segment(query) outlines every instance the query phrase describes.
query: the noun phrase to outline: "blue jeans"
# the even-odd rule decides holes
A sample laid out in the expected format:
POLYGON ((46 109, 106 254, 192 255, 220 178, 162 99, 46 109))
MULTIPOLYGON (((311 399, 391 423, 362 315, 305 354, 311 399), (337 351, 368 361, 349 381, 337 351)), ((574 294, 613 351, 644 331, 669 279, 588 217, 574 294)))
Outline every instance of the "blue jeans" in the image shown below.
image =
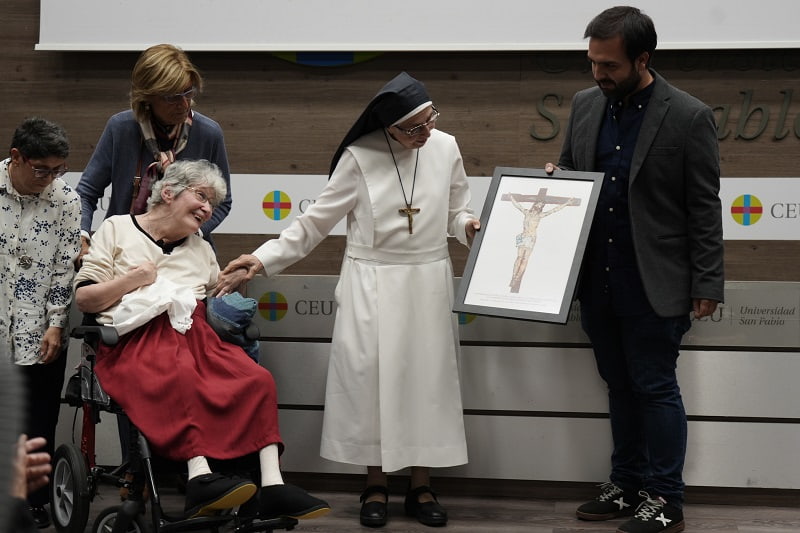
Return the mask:
POLYGON ((676 373, 677 361, 681 339, 690 326, 689 315, 668 318, 660 317, 651 311, 633 316, 616 316, 612 309, 604 305, 594 308, 590 302, 581 301, 582 326, 592 343, 599 373, 608 386, 610 419, 613 439, 612 468, 610 480, 625 491, 646 490, 652 497, 661 496, 674 506, 682 507, 684 487, 682 475, 686 451, 687 421, 676 373))

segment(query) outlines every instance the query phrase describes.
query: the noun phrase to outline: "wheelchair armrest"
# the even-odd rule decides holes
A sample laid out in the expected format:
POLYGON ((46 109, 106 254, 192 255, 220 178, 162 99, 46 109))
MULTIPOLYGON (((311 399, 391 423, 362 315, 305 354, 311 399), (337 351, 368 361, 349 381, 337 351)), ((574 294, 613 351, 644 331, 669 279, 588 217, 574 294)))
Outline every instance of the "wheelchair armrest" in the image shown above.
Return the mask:
POLYGON ((257 324, 251 322, 245 329, 243 333, 244 337, 249 340, 258 340, 260 337, 260 330, 257 324))
POLYGON ((118 342, 119 338, 117 331, 113 326, 91 325, 81 325, 72 329, 71 336, 75 338, 85 339, 90 344, 96 344, 100 342, 107 345, 114 345, 118 342))

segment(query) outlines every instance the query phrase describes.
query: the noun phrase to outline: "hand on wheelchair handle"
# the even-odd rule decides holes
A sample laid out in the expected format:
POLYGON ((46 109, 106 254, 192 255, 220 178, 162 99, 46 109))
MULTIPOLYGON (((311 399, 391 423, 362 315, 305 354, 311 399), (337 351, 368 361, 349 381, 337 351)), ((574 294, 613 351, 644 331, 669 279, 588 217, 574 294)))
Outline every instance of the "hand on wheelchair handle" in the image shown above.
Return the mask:
POLYGON ((77 271, 81 268, 82 264, 83 257, 88 253, 91 245, 90 240, 85 237, 86 236, 81 236, 81 249, 78 256, 75 260, 74 265, 75 271, 77 271))

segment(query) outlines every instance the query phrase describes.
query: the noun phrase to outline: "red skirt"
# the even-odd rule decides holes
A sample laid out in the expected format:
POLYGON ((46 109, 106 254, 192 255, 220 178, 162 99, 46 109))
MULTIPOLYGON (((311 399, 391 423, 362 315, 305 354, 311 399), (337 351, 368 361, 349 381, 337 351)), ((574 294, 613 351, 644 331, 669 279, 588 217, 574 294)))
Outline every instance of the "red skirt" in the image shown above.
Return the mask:
POLYGON ((270 444, 277 444, 284 449, 279 435, 276 386, 271 373, 250 359, 240 347, 221 341, 205 319, 206 305, 199 301, 192 317, 192 326, 184 335, 173 329, 165 312, 145 325, 121 337, 117 345, 99 347, 96 368, 97 375, 103 387, 124 410, 135 426, 142 432, 158 454, 173 460, 187 460, 198 455, 219 459, 237 458, 259 450, 270 444))

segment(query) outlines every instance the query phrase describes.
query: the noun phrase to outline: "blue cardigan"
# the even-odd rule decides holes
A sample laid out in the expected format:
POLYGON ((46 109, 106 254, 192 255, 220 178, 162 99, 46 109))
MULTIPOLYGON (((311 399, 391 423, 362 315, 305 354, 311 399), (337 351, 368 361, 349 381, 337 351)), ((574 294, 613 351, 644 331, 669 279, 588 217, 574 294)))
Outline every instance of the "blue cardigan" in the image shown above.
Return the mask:
MULTIPOLYGON (((83 173, 76 189, 81 199, 81 231, 90 232, 98 200, 102 198, 107 187, 111 184, 111 196, 105 217, 129 213, 132 196, 132 180, 141 166, 142 171, 152 160, 152 156, 144 146, 140 129, 131 109, 114 115, 109 119, 92 156, 83 173)), ((222 129, 217 122, 193 110, 193 122, 187 146, 177 155, 177 159, 206 159, 219 166, 227 185, 228 191, 223 202, 215 208, 210 219, 200 228, 207 240, 210 234, 224 219, 231 210, 230 173, 222 129)))

